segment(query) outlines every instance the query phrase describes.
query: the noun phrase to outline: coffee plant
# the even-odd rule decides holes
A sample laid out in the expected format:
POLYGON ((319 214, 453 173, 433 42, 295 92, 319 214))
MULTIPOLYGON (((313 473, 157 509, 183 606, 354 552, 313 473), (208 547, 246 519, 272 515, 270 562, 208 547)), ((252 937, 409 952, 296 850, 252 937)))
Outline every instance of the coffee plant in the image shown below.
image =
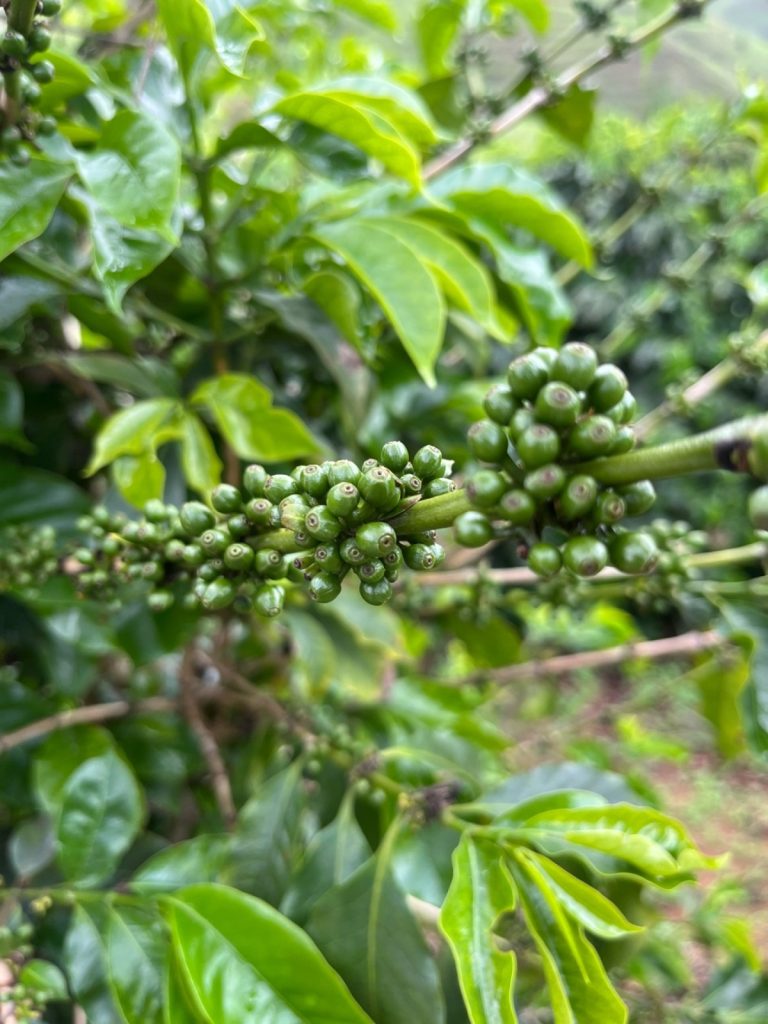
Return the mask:
MULTIPOLYGON (((693 659, 688 673, 722 756, 768 749, 764 564, 768 534, 768 421, 757 398, 656 442, 651 429, 686 407, 644 376, 639 343, 650 308, 634 308, 630 333, 617 342, 616 308, 586 323, 614 244, 653 220, 659 188, 616 196, 597 224, 572 167, 540 173, 499 154, 504 134, 528 118, 581 145, 595 115, 591 73, 705 13, 705 0, 661 4, 579 3, 564 35, 544 0, 427 3, 400 12, 384 0, 181 0, 129 5, 120 0, 1 0, 0 265, 0 680, 0 998, 9 1020, 114 1024, 289 1024, 620 1024, 658 949, 659 899, 718 864, 638 781, 576 761, 519 771, 493 706, 502 688, 635 659, 693 659), (693 473, 714 490, 732 473, 749 482, 719 535, 691 501, 684 521, 657 513, 693 473), (492 73, 499 47, 520 64, 511 85, 492 73), (567 622, 552 652, 541 622, 567 622)), ((758 225, 765 185, 767 100, 751 89, 716 130, 753 163, 735 208, 665 280, 683 295, 707 260, 727 250, 734 219, 758 225)), ((764 353, 765 266, 752 262, 738 345, 701 353, 686 328, 683 347, 707 380, 717 359, 737 361, 743 385, 758 395, 764 353)), ((766 1001, 758 971, 744 972, 746 942, 731 941, 700 1020, 728 1021, 738 983, 740 1021, 764 1020, 766 1001)), ((703 909, 693 923, 709 937, 713 919, 703 909)))

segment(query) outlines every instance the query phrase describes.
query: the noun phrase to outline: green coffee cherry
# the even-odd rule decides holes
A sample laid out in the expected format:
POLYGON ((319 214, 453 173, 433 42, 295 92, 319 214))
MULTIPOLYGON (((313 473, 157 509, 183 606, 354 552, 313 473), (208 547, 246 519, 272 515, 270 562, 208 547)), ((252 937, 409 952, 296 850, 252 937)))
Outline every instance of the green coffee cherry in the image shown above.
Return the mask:
POLYGON ((183 561, 185 565, 192 568, 201 566, 205 560, 205 554, 201 547, 197 544, 189 544, 184 546, 183 561))
POLYGON ((40 9, 40 13, 46 17, 54 16, 60 12, 62 5, 62 0, 41 0, 40 9))
POLYGON ((493 421, 487 419, 475 422, 469 429, 467 436, 468 446, 472 454, 479 460, 489 463, 500 463, 507 453, 508 443, 507 435, 501 426, 493 421))
POLYGON ((331 573, 336 573, 340 572, 344 565, 339 552, 339 546, 333 541, 318 545, 314 550, 314 557, 317 564, 324 570, 331 573))
POLYGON ((533 411, 527 408, 521 408, 516 410, 511 419, 509 425, 509 435, 514 442, 528 427, 535 423, 533 411))
POLYGON ((508 383, 511 395, 518 400, 533 399, 549 379, 549 369, 544 359, 535 351, 518 357, 510 363, 507 374, 508 383))
POLYGON ((610 450, 609 454, 613 455, 626 453, 632 450, 635 444, 635 436, 634 431, 630 425, 618 425, 616 431, 616 436, 613 444, 610 450))
POLYGON ((590 577, 595 575, 607 566, 609 555, 608 549, 599 539, 589 536, 577 536, 569 539, 562 548, 562 557, 565 567, 579 577, 590 577))
POLYGON ((27 51, 27 41, 24 35, 16 31, 8 29, 0 44, 3 53, 12 58, 19 58, 24 56, 27 51))
POLYGON ((626 391, 618 403, 605 411, 605 415, 610 418, 617 424, 629 424, 635 417, 637 409, 637 404, 635 399, 631 392, 626 391))
POLYGON ((356 529, 355 540, 358 548, 369 558, 378 558, 395 549, 397 545, 397 534, 390 524, 382 522, 370 522, 361 525, 356 529))
POLYGON ((262 465, 257 464, 253 464, 246 467, 243 476, 243 486, 247 493, 253 497, 262 497, 264 493, 264 486, 269 475, 267 471, 262 465))
POLYGON ((655 503, 656 495, 653 483, 649 480, 642 480, 621 488, 619 494, 624 502, 627 516, 636 516, 641 515, 648 511, 655 503))
POLYGON ((493 536, 493 529, 490 521, 483 513, 468 510, 457 517, 453 525, 455 539, 461 546, 473 548, 480 547, 490 541, 493 536))
POLYGON ((249 521, 258 527, 266 527, 270 524, 273 512, 276 506, 265 497, 251 499, 245 506, 245 514, 249 521))
POLYGON ((400 481, 406 496, 411 496, 416 495, 422 492, 422 479, 414 473, 408 473, 401 476, 400 481))
POLYGON ((27 40, 29 48, 32 52, 42 52, 46 50, 50 47, 52 37, 48 29, 43 24, 34 24, 28 35, 27 40))
POLYGON ((596 522, 607 525, 612 525, 623 519, 626 513, 626 509, 625 504, 621 496, 613 490, 606 490, 599 494, 595 503, 594 510, 594 518, 596 522))
POLYGON ((557 500, 557 509, 559 517, 566 522, 584 517, 593 509, 598 493, 598 487, 596 481, 591 477, 584 474, 577 474, 569 479, 557 500))
POLYGON ((617 429, 613 420, 604 415, 597 414, 588 417, 576 424, 568 436, 567 445, 568 453, 577 457, 588 459, 606 455, 611 451, 615 441, 617 429))
POLYGON ((593 381, 598 365, 597 356, 593 349, 586 344, 575 342, 564 345, 557 354, 551 374, 553 380, 560 381, 569 385, 578 391, 586 390, 593 381))
POLYGON ((326 571, 321 571, 314 576, 310 581, 308 591, 311 598, 318 603, 328 603, 334 600, 341 593, 341 583, 338 577, 326 571))
POLYGON ((285 592, 284 587, 266 584, 258 588, 254 596, 253 603, 254 610, 259 614, 268 618, 272 618, 280 614, 283 608, 285 597, 285 592))
POLYGON ((357 485, 361 474, 360 469, 350 460, 337 460, 326 465, 326 472, 329 488, 339 483, 349 482, 357 485))
POLYGON ((341 533, 342 525, 338 518, 324 505, 318 505, 309 510, 304 520, 305 529, 314 539, 325 542, 334 540, 341 533))
POLYGON ((281 553, 274 549, 261 549, 255 552, 254 561, 254 566, 258 575, 266 579, 278 579, 282 577, 283 573, 283 559, 281 553))
POLYGON ((327 508, 335 516, 343 518, 351 514, 357 506, 360 499, 360 493, 357 487, 348 481, 334 485, 327 493, 325 499, 327 508))
POLYGON ((556 463, 551 463, 540 467, 527 474, 524 479, 524 488, 536 501, 545 501, 556 497, 564 487, 566 480, 565 471, 556 463))
POLYGON ((359 593, 367 603, 378 606, 387 602, 392 597, 392 589, 391 585, 387 579, 382 579, 375 583, 360 582, 359 593))
POLYGON ((466 487, 467 494, 472 504, 482 508, 491 508, 498 503, 508 486, 506 479, 500 473, 489 469, 484 469, 476 472, 467 480, 466 487))
POLYGON ((224 563, 229 569, 241 571, 247 571, 252 565, 254 561, 254 552, 248 545, 236 543, 228 546, 224 552, 223 557, 224 563))
POLYGON ((401 441, 391 441, 384 444, 381 449, 380 462, 395 474, 400 475, 405 469, 410 460, 410 456, 407 448, 401 441))
POLYGON ((354 571, 360 580, 369 583, 376 583, 385 578, 386 572, 385 566, 382 560, 378 559, 374 559, 355 567, 354 571))
POLYGON ((386 510, 392 509, 400 501, 400 492, 395 478, 391 470, 384 466, 378 465, 361 474, 358 484, 361 495, 370 505, 377 509, 386 510))
POLYGON ((562 567, 562 560, 560 552, 554 545, 542 542, 537 542, 530 548, 527 558, 528 564, 531 570, 538 575, 545 578, 556 575, 562 567))
POLYGON ((264 483, 263 490, 264 497, 273 503, 278 504, 285 498, 292 494, 300 493, 300 486, 297 480, 286 474, 274 474, 267 477, 264 483))
POLYGON ((509 491, 502 497, 498 505, 497 515, 513 526, 524 526, 532 521, 536 512, 536 501, 524 490, 515 488, 509 491))
POLYGON ((633 575, 639 575, 649 573, 655 568, 660 554, 656 543, 649 532, 620 532, 610 543, 610 556, 612 564, 622 572, 633 575))
POLYGON ((211 529, 205 531, 199 538, 200 545, 208 557, 222 554, 231 541, 229 535, 222 530, 216 529, 211 529))
POLYGON ((576 391, 567 384, 558 382, 547 383, 539 392, 534 403, 534 412, 537 419, 542 422, 561 429, 569 427, 576 422, 581 408, 581 401, 576 391))
POLYGON ((230 605, 236 596, 236 586, 229 580, 224 577, 218 577, 206 586, 202 599, 203 607, 207 610, 220 610, 230 605))
POLYGON ((216 518, 212 511, 200 502, 190 501, 181 506, 180 519, 182 527, 189 536, 196 537, 215 526, 216 518))
POLYGON ((621 399, 627 390, 628 386, 627 378, 621 369, 612 364, 604 364, 597 368, 594 379, 588 390, 587 397, 587 404, 597 412, 604 412, 617 404, 621 399))
POLYGON ((353 566, 362 564, 367 560, 367 556, 359 548, 354 538, 347 538, 342 541, 339 550, 340 558, 347 564, 353 566))
POLYGON ((556 431, 551 427, 544 424, 533 424, 521 433, 515 440, 515 446, 519 457, 526 469, 530 470, 555 461, 560 453, 560 440, 556 431))
POLYGON ((148 607, 155 612, 161 612, 172 606, 174 602, 174 597, 171 592, 163 590, 155 590, 148 595, 147 600, 148 607))
POLYGON ((443 461, 441 451, 436 447, 432 445, 425 445, 416 452, 412 459, 414 473, 426 481, 439 477, 442 472, 442 465, 443 461))
POLYGON ((416 571, 428 571, 434 569, 437 561, 432 545, 428 545, 420 543, 414 543, 403 549, 403 558, 407 566, 416 571))
POLYGON ((443 494, 450 493, 456 489, 455 481, 445 477, 437 477, 426 484, 423 488, 422 493, 424 498, 430 498, 439 496, 443 494))
POLYGON ((748 502, 748 512, 750 521, 753 527, 758 530, 768 530, 768 484, 758 488, 751 493, 748 502))
POLYGON ((42 60, 32 65, 30 70, 35 81, 42 85, 51 83, 55 76, 55 67, 50 61, 42 60))
POLYGON ((504 426, 508 425, 519 404, 512 394, 510 387, 505 384, 495 384, 486 394, 483 405, 484 410, 489 419, 504 426))

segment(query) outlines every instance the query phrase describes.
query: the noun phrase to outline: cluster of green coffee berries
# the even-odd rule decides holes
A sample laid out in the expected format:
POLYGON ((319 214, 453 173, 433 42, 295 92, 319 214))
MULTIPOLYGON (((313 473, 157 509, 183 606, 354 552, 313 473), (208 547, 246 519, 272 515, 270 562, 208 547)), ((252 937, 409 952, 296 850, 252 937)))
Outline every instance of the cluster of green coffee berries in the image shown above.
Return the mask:
POLYGON ((0 131, 0 152, 19 165, 25 165, 30 159, 27 143, 33 141, 37 135, 51 135, 56 129, 56 120, 48 116, 40 116, 33 110, 41 100, 42 87, 53 80, 55 71, 53 62, 39 57, 50 47, 51 37, 45 18, 56 15, 61 8, 61 0, 38 0, 35 17, 29 31, 25 34, 9 26, 0 40, 0 70, 4 75, 18 78, 15 88, 18 98, 12 121, 8 119, 9 106, 6 102, 5 120, 0 131))
POLYGON ((283 608, 286 581, 304 586, 312 599, 323 604, 337 598, 346 575, 357 576, 360 593, 367 602, 378 606, 388 600, 403 565, 415 571, 432 570, 445 559, 433 531, 401 538, 390 521, 423 496, 434 496, 454 490, 449 467, 438 448, 427 444, 411 456, 401 441, 384 444, 379 460, 369 459, 360 466, 346 459, 296 467, 291 474, 269 474, 262 465, 250 465, 243 472, 242 488, 223 483, 213 490, 209 506, 192 500, 178 509, 156 500, 147 504, 143 520, 133 522, 100 506, 78 524, 90 535, 91 543, 74 551, 82 590, 92 596, 108 598, 120 580, 143 580, 153 585, 148 600, 153 610, 162 610, 174 602, 175 583, 187 583, 187 603, 213 611, 232 606, 240 612, 254 611, 271 618, 283 608))
POLYGON ((542 577, 552 577, 564 568, 581 577, 593 576, 610 564, 626 573, 641 574, 652 570, 659 554, 651 533, 621 530, 618 524, 626 517, 646 513, 654 503, 655 492, 651 481, 642 481, 620 488, 604 487, 589 473, 589 461, 630 451, 635 442, 631 423, 637 407, 622 370, 611 364, 599 365, 594 349, 582 343, 568 343, 559 350, 540 347, 510 362, 506 382, 490 388, 483 405, 488 418, 475 422, 468 431, 468 447, 477 460, 488 465, 467 478, 466 492, 474 508, 458 517, 454 525, 455 539, 464 546, 479 546, 511 529, 518 533, 530 568, 542 577))
POLYGON ((6 527, 0 536, 0 590, 14 588, 28 592, 32 592, 44 584, 59 569, 55 551, 56 545, 56 532, 50 525, 36 526, 21 524, 6 527))

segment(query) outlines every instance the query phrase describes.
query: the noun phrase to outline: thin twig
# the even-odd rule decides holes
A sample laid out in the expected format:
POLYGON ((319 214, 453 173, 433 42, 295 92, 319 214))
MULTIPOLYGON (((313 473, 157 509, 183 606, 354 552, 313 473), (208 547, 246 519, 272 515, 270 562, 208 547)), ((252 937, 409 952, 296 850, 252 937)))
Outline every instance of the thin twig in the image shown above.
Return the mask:
POLYGON ((567 675, 580 670, 595 669, 618 664, 632 660, 687 657, 727 644, 726 639, 719 633, 712 631, 692 631, 678 636, 625 644, 601 650, 580 652, 477 672, 462 679, 461 683, 477 683, 490 681, 505 684, 525 680, 567 675))
POLYGON ((135 714, 168 711, 174 711, 177 706, 176 701, 162 697, 153 697, 139 702, 117 701, 66 710, 47 717, 0 736, 0 755, 26 743, 39 739, 53 732, 85 724, 95 724, 135 714))
POLYGON ((231 830, 237 817, 237 813, 227 769, 216 739, 204 720, 198 704, 198 678, 192 662, 196 651, 190 646, 184 652, 179 674, 182 710, 185 718, 196 739, 209 771, 212 791, 226 828, 231 830))

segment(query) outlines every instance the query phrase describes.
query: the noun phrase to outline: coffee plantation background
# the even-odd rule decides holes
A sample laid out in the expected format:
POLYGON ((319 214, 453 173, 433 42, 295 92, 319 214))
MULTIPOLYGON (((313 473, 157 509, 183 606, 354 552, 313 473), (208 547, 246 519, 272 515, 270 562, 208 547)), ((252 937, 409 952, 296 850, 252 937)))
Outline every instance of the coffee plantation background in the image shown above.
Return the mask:
POLYGON ((738 0, 454 0, 409 4, 372 0, 1 1, 0 222, 0 1020, 90 1024, 284 1022, 359 1024, 759 1024, 768 1017, 766 855, 768 431, 765 412, 768 288, 766 15, 738 0))

